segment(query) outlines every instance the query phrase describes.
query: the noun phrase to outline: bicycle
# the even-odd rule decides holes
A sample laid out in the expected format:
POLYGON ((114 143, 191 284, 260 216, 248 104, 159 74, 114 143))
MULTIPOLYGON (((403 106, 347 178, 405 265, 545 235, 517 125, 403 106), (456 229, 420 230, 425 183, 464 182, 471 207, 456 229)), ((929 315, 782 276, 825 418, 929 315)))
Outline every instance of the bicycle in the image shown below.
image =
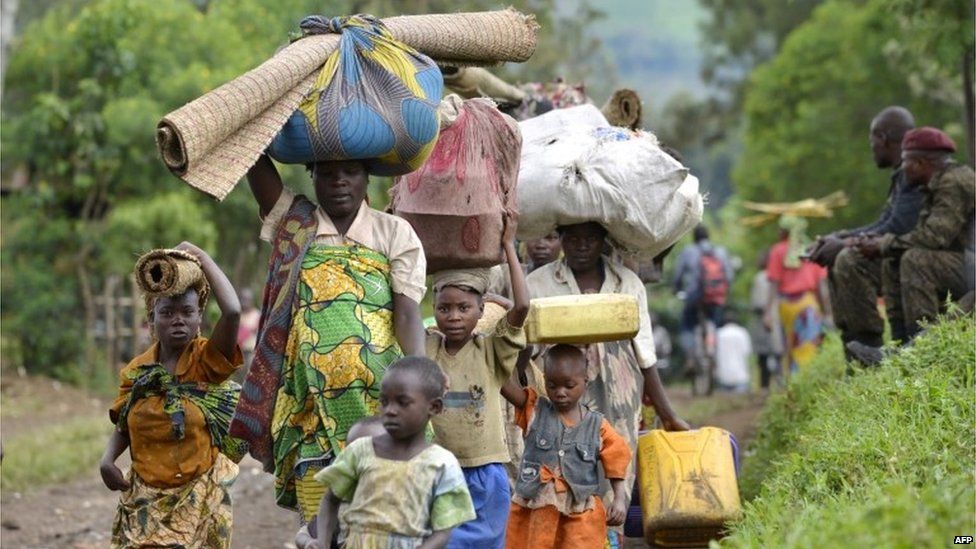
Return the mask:
POLYGON ((711 316, 707 314, 703 305, 698 306, 698 320, 694 333, 694 348, 691 354, 692 396, 710 396, 714 389, 714 373, 716 368, 717 332, 717 327, 711 316))
MULTIPOLYGON (((685 361, 685 375, 691 380, 692 396, 710 396, 714 389, 713 379, 716 366, 717 340, 717 331, 716 316, 722 313, 713 305, 707 305, 700 301, 694 307, 696 320, 694 329, 691 333, 692 337, 681 345, 686 354, 685 361)), ((686 303, 690 296, 682 292, 678 292, 677 297, 686 303)))

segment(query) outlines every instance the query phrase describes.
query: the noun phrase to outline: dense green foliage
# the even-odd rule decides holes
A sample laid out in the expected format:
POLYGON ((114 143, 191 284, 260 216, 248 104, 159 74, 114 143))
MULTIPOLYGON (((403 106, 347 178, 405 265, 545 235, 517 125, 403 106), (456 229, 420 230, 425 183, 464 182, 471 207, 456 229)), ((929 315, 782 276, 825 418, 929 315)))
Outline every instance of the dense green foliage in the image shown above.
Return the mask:
POLYGON ((742 483, 746 519, 732 527, 731 535, 722 545, 738 547, 855 547, 866 546, 933 547, 949 545, 952 535, 974 530, 976 492, 974 474, 976 412, 973 407, 976 326, 971 316, 934 326, 912 346, 891 357, 878 368, 846 375, 839 340, 832 338, 814 362, 791 381, 787 390, 771 398, 761 416, 757 438, 745 463, 742 483))
POLYGON ((726 93, 727 106, 730 114, 737 115, 741 106, 741 100, 745 79, 751 69, 774 56, 785 38, 798 26, 807 20, 812 10, 824 0, 698 0, 710 15, 701 24, 702 37, 701 44, 704 56, 702 75, 705 81, 726 93))
MULTIPOLYGON (((877 218, 889 189, 889 171, 875 168, 868 143, 868 129, 872 117, 886 105, 904 105, 914 112, 918 124, 945 128, 962 146, 964 130, 959 122, 963 110, 962 87, 954 84, 938 97, 911 83, 918 81, 920 65, 942 67, 943 73, 958 74, 958 66, 943 66, 938 58, 928 56, 920 49, 907 50, 898 46, 917 30, 909 20, 891 15, 896 4, 891 0, 829 0, 815 10, 810 19, 790 33, 777 56, 751 73, 745 100, 745 126, 743 148, 732 173, 738 200, 789 201, 823 196, 835 190, 843 190, 851 197, 849 206, 836 210, 833 218, 811 221, 810 234, 824 234, 832 230, 866 224, 877 218)), ((750 264, 762 248, 756 241, 773 243, 776 230, 773 226, 747 233, 747 239, 729 243, 750 264)), ((733 203, 724 217, 734 221, 746 213, 733 203)), ((943 29, 953 29, 958 23, 943 20, 943 29)))
MULTIPOLYGON (((387 15, 505 8, 495 0, 412 0, 406 1, 372 0, 349 3, 325 0, 45 0, 21 12, 4 79, 2 153, 6 179, 18 165, 28 169, 28 187, 3 199, 2 334, 11 358, 30 371, 83 380, 102 365, 89 337, 97 325, 95 300, 109 276, 126 276, 139 252, 189 239, 209 250, 238 286, 258 286, 262 280, 265 250, 259 247, 257 212, 246 186, 239 186, 220 205, 181 183, 159 162, 154 141, 155 124, 166 113, 255 66, 286 42, 302 17, 313 12, 337 16, 352 11, 387 15)), ((556 70, 578 80, 595 70, 604 58, 598 42, 591 38, 585 26, 600 13, 583 2, 586 13, 557 14, 554 0, 515 1, 516 7, 536 15, 542 27, 538 52, 530 64, 509 71, 526 79, 550 79, 556 70)), ((302 192, 310 192, 309 178, 302 167, 281 167, 286 184, 302 192)), ((390 181, 379 179, 370 188, 371 203, 382 207, 390 181)))
MULTIPOLYGON (((135 256, 149 246, 174 245, 181 240, 195 240, 217 252, 215 235, 220 222, 233 214, 234 202, 218 211, 171 177, 156 157, 152 127, 165 112, 227 80, 250 63, 243 38, 230 23, 210 19, 185 1, 110 0, 88 4, 80 9, 69 2, 28 25, 15 48, 5 78, 3 152, 5 165, 27 164, 31 173, 30 188, 4 201, 3 295, 4 333, 18 345, 21 362, 27 369, 67 377, 86 376, 75 367, 87 358, 85 323, 91 324, 92 298, 106 275, 127 273, 135 256)), ((234 245, 232 237, 223 244, 234 245)))

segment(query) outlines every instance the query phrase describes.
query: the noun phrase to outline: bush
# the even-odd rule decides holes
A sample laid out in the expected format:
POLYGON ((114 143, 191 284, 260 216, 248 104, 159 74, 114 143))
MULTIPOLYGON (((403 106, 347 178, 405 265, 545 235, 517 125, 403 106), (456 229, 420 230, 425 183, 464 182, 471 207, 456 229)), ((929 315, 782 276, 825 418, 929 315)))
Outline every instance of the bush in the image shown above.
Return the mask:
MULTIPOLYGON (((49 219, 39 216, 4 223, 4 231, 2 300, 0 304, 2 334, 17 350, 18 365, 29 371, 72 381, 81 379, 78 368, 85 352, 85 329, 72 253, 78 249, 78 240, 71 221, 63 219, 49 219)), ((28 208, 27 201, 5 199, 3 207, 11 211, 28 208)))
POLYGON ((793 547, 891 545, 908 547, 946 545, 953 534, 976 531, 974 475, 974 377, 976 328, 972 317, 942 323, 875 369, 859 371, 846 378, 840 343, 836 338, 829 340, 819 358, 792 380, 787 390, 771 399, 760 419, 759 433, 745 464, 741 490, 746 501, 744 521, 732 526, 730 536, 721 544, 739 547, 786 546, 793 547))

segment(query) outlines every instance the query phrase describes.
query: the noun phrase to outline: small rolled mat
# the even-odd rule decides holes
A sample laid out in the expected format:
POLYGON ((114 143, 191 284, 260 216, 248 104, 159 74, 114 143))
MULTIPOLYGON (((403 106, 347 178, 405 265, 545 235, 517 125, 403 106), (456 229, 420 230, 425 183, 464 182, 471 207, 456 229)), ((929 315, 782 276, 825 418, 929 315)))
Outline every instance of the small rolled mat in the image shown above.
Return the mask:
POLYGON ((472 268, 470 269, 460 269, 440 271, 432 275, 434 292, 439 292, 445 287, 452 286, 469 288, 483 295, 487 290, 491 280, 489 268, 472 268))
POLYGON ((635 91, 628 89, 618 89, 611 96, 601 109, 601 111, 611 125, 626 127, 637 130, 641 123, 642 109, 641 100, 635 91))
POLYGON ((479 98, 483 97, 493 99, 496 103, 519 105, 525 97, 525 91, 506 82, 485 69, 478 67, 462 67, 455 70, 443 70, 444 82, 448 88, 466 99, 479 98))
POLYGON ((146 300, 147 310, 151 309, 153 302, 158 298, 179 295, 192 288, 197 291, 201 308, 205 307, 209 291, 209 285, 197 258, 186 252, 174 249, 157 249, 146 253, 137 260, 135 268, 136 281, 146 300))
MULTIPOLYGON (((311 88, 323 63, 338 46, 339 34, 310 35, 291 43, 261 65, 168 114, 157 124, 156 141, 162 160, 169 170, 192 186, 220 200, 228 194, 265 149, 311 88)), ((512 8, 498 11, 433 15, 400 16, 382 20, 395 38, 429 56, 442 65, 488 65, 506 61, 523 62, 535 52, 538 26, 533 15, 525 15, 512 8)))

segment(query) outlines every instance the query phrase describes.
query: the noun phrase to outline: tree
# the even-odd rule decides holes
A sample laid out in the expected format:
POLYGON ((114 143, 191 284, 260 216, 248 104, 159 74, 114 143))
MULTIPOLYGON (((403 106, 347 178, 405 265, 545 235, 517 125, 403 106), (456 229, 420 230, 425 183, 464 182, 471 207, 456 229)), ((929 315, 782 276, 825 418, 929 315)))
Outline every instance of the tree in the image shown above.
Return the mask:
MULTIPOLYGON (((889 44, 904 39, 905 34, 898 19, 891 16, 891 1, 877 0, 862 2, 831 0, 816 10, 811 19, 790 34, 776 58, 758 68, 750 77, 745 103, 746 127, 743 152, 732 174, 740 197, 745 200, 786 201, 825 195, 836 190, 845 190, 851 198, 850 205, 837 211, 835 217, 812 223, 811 231, 815 233, 863 224, 877 217, 888 189, 888 173, 877 169, 871 160, 867 139, 869 120, 885 106, 899 104, 908 107, 922 124, 945 127, 958 135, 959 126, 948 123, 959 118, 957 103, 917 94, 910 84, 912 74, 888 56, 889 44)), ((751 258, 757 247, 753 244, 741 251, 751 258)), ((761 235, 772 241, 772 228, 761 235)))
MULTIPOLYGON (((207 247, 239 286, 251 285, 263 274, 266 249, 259 247, 257 209, 244 184, 219 204, 184 185, 161 165, 153 140, 155 125, 164 114, 259 64, 286 42, 304 15, 318 13, 337 15, 360 10, 383 16, 414 12, 498 9, 493 0, 412 0, 400 2, 369 0, 350 3, 329 0, 39 0, 19 5, 17 25, 26 24, 12 43, 4 80, 2 114, 4 129, 0 139, 5 166, 29 165, 30 183, 24 191, 2 198, 3 236, 0 260, 3 269, 0 329, 6 341, 18 348, 22 364, 30 371, 77 379, 81 364, 97 364, 86 342, 95 318, 94 295, 108 277, 128 275, 139 253, 188 239, 207 247)), ((577 41, 585 32, 567 36, 556 32, 555 0, 521 0, 515 6, 537 14, 549 37, 540 43, 539 55, 550 61, 565 50, 550 51, 577 41)), ((281 166, 283 178, 293 188, 308 193, 311 181, 302 166, 281 166)), ((380 204, 390 183, 381 179, 370 186, 371 199, 380 204)), ((593 11, 571 22, 582 31, 593 11)), ((581 42, 591 55, 600 53, 591 43, 581 42)), ((534 76, 553 66, 540 66, 534 76)))
POLYGON ((699 0, 707 15, 700 26, 703 55, 702 78, 711 88, 711 94, 703 99, 677 95, 663 106, 661 114, 652 127, 665 142, 682 152, 686 163, 699 178, 708 197, 708 210, 713 211, 722 208, 735 192, 730 176, 732 165, 742 146, 743 123, 742 104, 749 75, 754 68, 776 55, 785 37, 795 28, 808 19, 811 11, 824 0, 699 0))
POLYGON ((699 0, 711 15, 702 24, 704 59, 702 70, 703 79, 727 96, 727 107, 733 116, 737 116, 740 111, 744 85, 752 69, 770 59, 779 51, 779 47, 792 30, 807 20, 814 8, 824 0, 699 0))
POLYGON ((973 164, 976 159, 976 101, 973 82, 974 66, 974 3, 967 0, 893 0, 893 7, 904 33, 902 40, 888 44, 889 55, 907 67, 911 75, 909 82, 916 94, 938 101, 960 104, 960 114, 965 125, 969 164, 973 164))
MULTIPOLYGON (((13 53, 5 75, 3 159, 14 164, 25 163, 31 167, 31 186, 19 195, 5 200, 4 209, 12 222, 5 223, 3 331, 20 345, 25 365, 32 370, 62 373, 86 359, 85 328, 94 322, 93 294, 106 275, 130 272, 136 254, 145 250, 143 236, 162 237, 152 213, 158 204, 148 199, 164 189, 182 196, 169 202, 172 225, 183 222, 180 240, 211 237, 217 231, 207 214, 181 220, 181 213, 193 213, 185 201, 200 200, 166 171, 156 157, 152 129, 165 112, 228 79, 247 66, 246 43, 229 24, 208 19, 188 3, 175 0, 108 0, 90 3, 76 11, 72 2, 51 11, 28 26, 13 53), (113 235, 112 212, 121 212, 132 211, 122 233, 113 235), (108 242, 117 247, 109 253, 108 242)), ((177 244, 155 240, 155 246, 177 244)))

